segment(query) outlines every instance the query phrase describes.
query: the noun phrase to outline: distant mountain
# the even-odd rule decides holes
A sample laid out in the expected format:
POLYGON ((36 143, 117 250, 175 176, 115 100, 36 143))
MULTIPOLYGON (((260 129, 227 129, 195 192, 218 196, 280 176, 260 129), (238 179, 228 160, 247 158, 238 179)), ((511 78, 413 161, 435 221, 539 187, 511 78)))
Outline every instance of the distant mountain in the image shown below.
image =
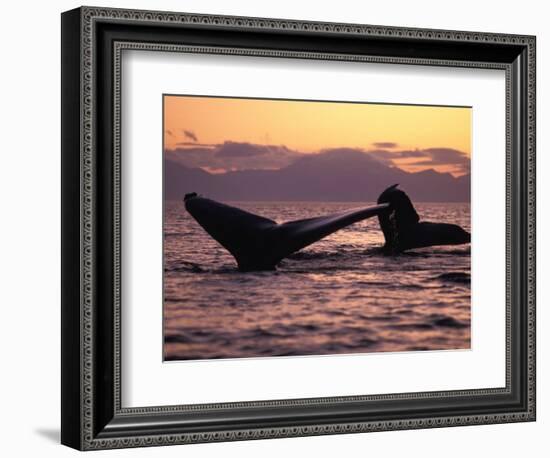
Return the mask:
POLYGON ((230 172, 222 174, 211 174, 201 169, 186 167, 169 158, 165 158, 165 198, 169 200, 181 199, 186 193, 196 192, 217 200, 264 201, 376 201, 380 193, 388 186, 398 182, 414 201, 437 202, 457 202, 470 200, 470 175, 454 178, 451 174, 430 170, 414 173, 408 173, 398 168, 389 166, 363 153, 353 150, 343 150, 303 156, 290 165, 278 170, 247 170, 230 172))

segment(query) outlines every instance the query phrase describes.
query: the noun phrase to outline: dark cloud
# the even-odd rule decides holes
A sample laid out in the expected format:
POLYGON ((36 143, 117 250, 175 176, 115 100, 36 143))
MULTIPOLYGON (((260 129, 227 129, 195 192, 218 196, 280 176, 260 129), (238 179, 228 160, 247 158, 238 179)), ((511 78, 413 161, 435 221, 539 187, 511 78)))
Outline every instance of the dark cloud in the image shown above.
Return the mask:
POLYGON ((263 169, 268 170, 281 168, 289 165, 303 154, 290 149, 285 146, 273 145, 263 145, 251 143, 227 141, 218 145, 198 144, 180 145, 177 149, 165 151, 167 156, 188 167, 199 167, 211 170, 234 170, 263 169))
POLYGON ((396 151, 395 153, 397 157, 402 158, 416 158, 425 157, 426 155, 425 150, 421 150, 415 149, 417 150, 408 150, 396 151))
POLYGON ((198 139, 196 135, 193 131, 183 129, 183 131, 182 131, 185 137, 193 141, 194 142, 198 142, 198 139))
POLYGON ((365 153, 378 160, 388 165, 393 165, 393 161, 397 159, 412 158, 427 158, 426 154, 421 150, 405 150, 391 151, 387 149, 373 149, 365 151, 365 153))
POLYGON ((371 144, 376 148, 385 149, 392 149, 397 147, 398 145, 397 143, 393 142, 375 142, 371 144))
POLYGON ((366 153, 387 165, 399 166, 398 160, 403 159, 408 159, 413 158, 419 160, 406 163, 412 166, 438 166, 443 165, 454 166, 454 169, 460 172, 467 173, 470 169, 470 159, 464 152, 450 148, 428 148, 426 149, 404 150, 390 150, 386 149, 368 150, 366 153))
POLYGON ((455 149, 447 148, 428 148, 428 149, 421 150, 428 155, 433 161, 438 163, 453 164, 463 164, 467 162, 470 163, 470 158, 463 152, 455 149))
MULTIPOLYGON (((415 151, 393 151, 386 149, 370 149, 366 150, 360 149, 356 149, 356 151, 360 151, 372 159, 387 166, 396 166, 394 160, 406 157, 411 157, 411 155, 415 154, 415 151)), ((418 157, 426 157, 423 154, 419 154, 418 157)))
POLYGON ((208 147, 188 147, 184 148, 178 148, 171 150, 166 150, 164 155, 186 166, 193 167, 208 167, 213 161, 213 149, 208 147))
POLYGON ((172 137, 173 136, 173 132, 170 130, 166 130, 166 132, 165 130, 166 134, 172 137))
MULTIPOLYGON (((224 171, 237 170, 270 170, 285 167, 295 162, 298 158, 311 156, 281 145, 267 145, 244 142, 227 141, 221 144, 205 144, 190 142, 178 142, 178 148, 166 151, 167 156, 188 167, 199 167, 208 170, 224 171)), ((470 169, 470 159, 464 152, 450 148, 435 148, 404 150, 393 150, 385 148, 372 149, 350 148, 339 148, 323 149, 318 153, 327 156, 337 155, 344 160, 349 159, 353 156, 364 155, 377 162, 388 166, 404 168, 405 164, 400 160, 407 159, 415 159, 406 162, 406 166, 419 167, 425 167, 450 166, 453 171, 460 173, 468 173, 470 169)))
POLYGON ((427 159, 416 162, 412 164, 417 166, 426 165, 449 165, 453 166, 460 171, 466 173, 470 172, 470 159, 464 152, 449 148, 428 148, 430 149, 421 150, 427 155, 427 159))
POLYGON ((248 157, 267 154, 272 151, 274 147, 269 145, 263 145, 248 143, 226 141, 218 148, 217 152, 217 156, 222 157, 248 157))

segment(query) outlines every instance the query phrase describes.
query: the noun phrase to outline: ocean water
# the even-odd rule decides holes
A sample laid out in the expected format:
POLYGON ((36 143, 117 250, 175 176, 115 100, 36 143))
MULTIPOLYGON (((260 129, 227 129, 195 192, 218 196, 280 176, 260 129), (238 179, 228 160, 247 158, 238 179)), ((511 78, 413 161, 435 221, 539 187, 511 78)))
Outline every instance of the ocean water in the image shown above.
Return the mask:
MULTIPOLYGON (((180 360, 411 351, 470 349, 470 246, 429 247, 394 256, 383 256, 378 249, 384 244, 377 217, 357 223, 333 234, 282 261, 276 271, 245 273, 238 272, 234 258, 201 228, 186 211, 182 202, 170 201, 165 204, 164 274, 164 360, 180 360)), ((230 202, 230 204, 280 222, 329 214, 373 203, 265 202, 230 202)), ((468 203, 415 203, 422 221, 456 223, 470 231, 470 208, 468 203)))

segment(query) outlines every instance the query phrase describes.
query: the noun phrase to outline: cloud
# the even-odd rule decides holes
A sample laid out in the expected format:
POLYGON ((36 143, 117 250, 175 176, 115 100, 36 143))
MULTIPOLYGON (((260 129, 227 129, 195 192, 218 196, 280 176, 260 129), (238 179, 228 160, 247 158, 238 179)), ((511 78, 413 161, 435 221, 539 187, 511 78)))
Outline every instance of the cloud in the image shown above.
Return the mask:
POLYGON ((415 158, 426 157, 426 155, 425 150, 420 150, 416 149, 414 150, 408 150, 396 151, 395 153, 397 157, 402 158, 415 158))
POLYGON ((387 165, 395 165, 395 161, 398 161, 399 159, 418 158, 427 158, 427 155, 421 150, 390 150, 381 148, 377 149, 364 150, 363 152, 373 158, 387 165))
POLYGON ((171 150, 166 150, 165 153, 166 158, 169 158, 183 165, 190 167, 208 167, 214 162, 213 157, 213 149, 208 147, 197 147, 178 148, 171 150))
POLYGON ((426 153, 422 150, 404 150, 390 151, 386 149, 378 149, 374 150, 368 150, 367 153, 374 156, 388 160, 400 159, 415 158, 423 158, 427 157, 426 153))
MULTIPOLYGON (((187 167, 201 168, 205 170, 221 173, 225 171, 246 170, 273 170, 282 168, 290 165, 300 158, 306 158, 314 156, 293 150, 283 145, 269 145, 246 142, 226 141, 220 144, 204 144, 186 141, 178 143, 176 148, 172 150, 166 150, 166 156, 187 167)), ((316 153, 331 157, 337 155, 344 160, 353 159, 354 156, 363 155, 379 163, 389 166, 411 171, 433 168, 450 170, 454 173, 461 174, 470 172, 470 159, 466 153, 455 149, 442 147, 434 148, 401 150, 384 148, 371 149, 353 148, 337 148, 323 149, 316 153)))
POLYGON ((430 148, 422 150, 428 158, 414 163, 412 164, 417 166, 428 165, 446 165, 455 166, 455 168, 461 172, 468 173, 470 170, 470 159, 464 152, 450 148, 430 148))
POLYGON ((165 131, 167 135, 173 137, 173 132, 171 130, 167 130, 165 131))
POLYGON ((194 142, 198 142, 198 139, 196 135, 193 131, 184 129, 182 131, 184 135, 184 137, 194 142))
POLYGON ((470 163, 470 158, 463 152, 455 149, 449 148, 428 148, 428 149, 421 150, 433 159, 432 160, 439 163, 456 164, 462 164, 467 162, 470 163))
POLYGON ((265 145, 261 145, 249 143, 226 141, 218 148, 216 153, 218 157, 248 157, 266 154, 270 152, 270 146, 265 145))
POLYGON ((270 170, 283 168, 294 162, 302 153, 290 149, 285 146, 273 145, 263 145, 251 143, 227 141, 221 144, 214 145, 204 144, 191 144, 187 145, 177 144, 180 146, 173 150, 166 150, 166 156, 187 167, 198 167, 208 170, 224 171, 235 170, 270 170))
POLYGON ((397 147, 398 145, 397 143, 391 142, 375 142, 371 144, 376 148, 385 149, 392 149, 397 147))
POLYGON ((386 164, 406 169, 411 166, 418 167, 427 167, 450 166, 458 173, 468 173, 470 170, 470 159, 466 153, 452 148, 438 147, 440 148, 432 148, 408 150, 397 150, 379 149, 367 150, 366 154, 386 164), (418 159, 415 161, 407 161, 407 159, 418 159))

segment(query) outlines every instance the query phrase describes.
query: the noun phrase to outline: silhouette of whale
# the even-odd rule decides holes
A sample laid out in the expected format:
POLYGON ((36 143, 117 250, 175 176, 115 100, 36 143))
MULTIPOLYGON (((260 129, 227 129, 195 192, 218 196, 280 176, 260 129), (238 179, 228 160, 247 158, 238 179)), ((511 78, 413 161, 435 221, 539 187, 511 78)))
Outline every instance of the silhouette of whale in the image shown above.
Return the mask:
POLYGON ((272 220, 245 211, 240 209, 205 198, 194 193, 185 194, 184 203, 186 209, 191 215, 207 233, 231 253, 237 262, 240 271, 273 270, 282 259, 299 250, 345 227, 360 221, 379 215, 384 211, 388 210, 389 204, 385 203, 363 208, 350 210, 337 214, 293 221, 279 224, 272 220))
POLYGON ((411 249, 441 245, 455 245, 469 243, 471 238, 469 233, 458 225, 445 223, 420 222, 420 219, 408 195, 395 184, 386 189, 380 196, 376 206, 353 209, 337 214, 287 222, 279 224, 272 220, 228 205, 205 198, 195 193, 185 194, 184 201, 186 209, 205 231, 233 255, 241 271, 273 270, 280 261, 291 254, 302 249, 343 228, 362 220, 377 216, 385 239, 384 254, 397 254, 411 249))
POLYGON ((385 238, 385 244, 383 249, 386 254, 396 254, 410 249, 442 245, 454 245, 470 243, 471 238, 470 234, 458 225, 445 223, 420 222, 420 219, 408 195, 404 191, 397 189, 398 183, 387 188, 378 198, 378 204, 387 203, 391 206, 388 210, 378 215, 380 225, 385 238))

